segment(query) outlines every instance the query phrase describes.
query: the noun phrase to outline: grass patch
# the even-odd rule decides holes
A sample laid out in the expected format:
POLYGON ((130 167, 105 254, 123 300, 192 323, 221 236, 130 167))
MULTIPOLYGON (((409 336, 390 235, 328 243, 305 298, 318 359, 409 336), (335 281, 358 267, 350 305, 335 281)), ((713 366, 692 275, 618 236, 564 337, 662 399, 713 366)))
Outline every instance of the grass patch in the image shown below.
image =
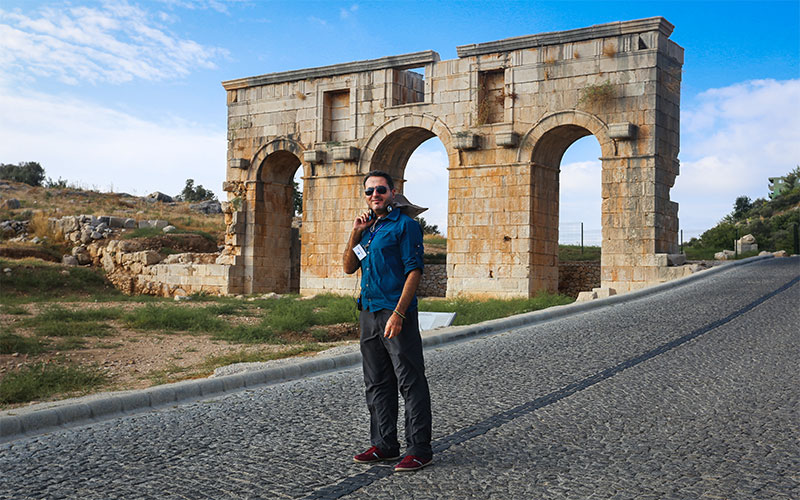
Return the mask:
POLYGON ((206 309, 210 314, 217 315, 235 315, 242 311, 242 310, 246 309, 246 305, 240 302, 235 303, 231 302, 229 303, 224 303, 213 305, 206 307, 206 309))
POLYGON ((419 307, 421 311, 444 312, 457 312, 453 325, 468 325, 490 320, 543 309, 554 306, 572 303, 574 299, 563 295, 540 292, 534 297, 527 299, 511 299, 503 300, 497 299, 479 300, 457 299, 444 301, 425 299, 420 300, 419 307))
POLYGON ((58 365, 38 363, 6 374, 0 382, 0 405, 22 403, 46 398, 52 395, 77 391, 86 392, 107 382, 107 377, 98 370, 74 365, 58 365))
MULTIPOLYGON (((715 260, 714 254, 723 250, 720 249, 710 248, 700 248, 685 246, 684 250, 687 260, 715 260)), ((738 257, 729 257, 729 260, 743 259, 758 255, 759 250, 754 251, 739 253, 738 257)))
POLYGON ((226 366, 237 363, 256 362, 262 362, 316 352, 326 349, 325 347, 312 344, 304 344, 304 345, 279 352, 268 353, 241 351, 218 356, 213 356, 206 359, 203 363, 201 368, 207 372, 211 372, 215 369, 222 366, 226 366))
POLYGON ((283 340, 270 328, 263 325, 237 325, 237 326, 215 333, 212 337, 213 340, 223 340, 235 343, 271 343, 276 344, 283 343, 283 340))
POLYGON ((83 309, 73 310, 64 308, 57 306, 52 306, 38 314, 35 319, 43 321, 56 321, 73 323, 82 322, 93 322, 119 319, 123 313, 121 309, 117 308, 83 309))
POLYGON ((146 227, 148 228, 139 228, 126 232, 121 235, 121 239, 147 238, 185 234, 196 234, 216 244, 217 242, 217 238, 206 231, 200 230, 177 229, 168 233, 164 233, 162 229, 158 228, 146 227))
POLYGON ((36 325, 34 329, 37 335, 52 337, 85 337, 90 336, 99 337, 108 336, 111 329, 110 325, 97 322, 67 322, 63 323, 57 322, 49 322, 36 325))
POLYGON ((118 300, 125 296, 108 282, 102 272, 91 268, 73 267, 65 267, 59 264, 29 258, 18 260, 0 259, 0 267, 12 269, 9 273, 0 273, 0 303, 11 306, 23 302, 58 299, 63 300, 92 298, 113 299, 118 300))
POLYGON ((71 310, 55 306, 50 307, 34 317, 24 320, 23 325, 32 328, 38 335, 54 337, 108 336, 111 326, 103 322, 119 318, 123 312, 119 308, 99 309, 87 309, 71 310))
POLYGON ((20 336, 10 333, 0 334, 0 354, 12 354, 16 353, 23 354, 38 354, 47 350, 46 345, 39 339, 20 336))
POLYGON ((204 308, 173 306, 159 306, 149 304, 124 314, 121 319, 129 326, 139 330, 157 330, 170 332, 179 331, 186 331, 196 333, 215 333, 223 331, 228 327, 228 323, 218 318, 213 310, 216 306, 204 308))
POLYGON ((187 367, 181 367, 173 364, 162 370, 150 373, 147 377, 154 386, 183 380, 209 376, 218 367, 230 365, 235 363, 252 362, 262 362, 296 356, 308 353, 323 351, 325 347, 313 344, 304 344, 281 352, 267 353, 241 351, 218 356, 211 356, 198 365, 187 367))
POLYGON ((582 249, 580 245, 559 245, 559 253, 558 257, 560 262, 581 261, 601 261, 601 247, 597 246, 584 246, 582 249))
POLYGON ((433 245, 446 246, 447 242, 447 238, 443 236, 439 235, 423 235, 423 243, 433 245))
POLYGON ((29 315, 30 313, 23 307, 16 305, 1 304, 0 307, 0 314, 15 315, 29 315))
POLYGON ((424 253, 424 264, 446 264, 446 260, 447 254, 442 254, 424 253))
POLYGON ((150 227, 144 227, 140 228, 136 228, 132 230, 126 232, 120 235, 120 239, 150 238, 151 237, 162 236, 165 234, 160 228, 150 227))
MULTIPOLYGON (((284 343, 281 334, 290 332, 295 333, 303 332, 312 327, 345 323, 355 323, 359 320, 353 299, 336 295, 321 295, 310 299, 302 299, 295 297, 285 297, 255 301, 254 304, 261 309, 263 316, 262 321, 257 325, 244 325, 230 326, 215 333, 212 339, 243 343, 284 343)), ((232 313, 238 308, 242 310, 245 306, 240 304, 230 309, 230 303, 207 307, 211 311, 223 311, 219 314, 232 313)))
POLYGON ((83 349, 86 345, 86 341, 81 337, 62 337, 52 346, 51 350, 58 351, 65 351, 70 350, 83 349))
POLYGON ((312 299, 298 299, 290 297, 284 297, 277 299, 266 300, 259 304, 266 311, 262 324, 268 328, 278 332, 301 332, 313 326, 343 323, 349 323, 357 321, 357 312, 353 299, 337 295, 328 294, 316 296, 312 299))

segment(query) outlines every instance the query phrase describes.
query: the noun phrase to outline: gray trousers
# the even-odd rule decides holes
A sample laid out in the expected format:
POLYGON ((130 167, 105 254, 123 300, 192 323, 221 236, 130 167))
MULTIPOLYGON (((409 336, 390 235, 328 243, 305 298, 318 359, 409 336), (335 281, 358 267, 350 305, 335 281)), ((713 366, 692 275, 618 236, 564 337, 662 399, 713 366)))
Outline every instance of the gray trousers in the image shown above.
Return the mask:
POLYGON ((427 458, 432 457, 431 440, 431 408, 429 387, 425 376, 421 337, 419 331, 417 310, 407 312, 401 333, 390 340, 383 336, 385 325, 391 315, 392 310, 381 310, 376 312, 364 311, 360 313, 360 343, 366 392, 366 400, 370 415, 370 431, 371 443, 387 455, 394 456, 399 454, 399 443, 397 439, 398 389, 405 402, 405 412, 406 454, 427 458))

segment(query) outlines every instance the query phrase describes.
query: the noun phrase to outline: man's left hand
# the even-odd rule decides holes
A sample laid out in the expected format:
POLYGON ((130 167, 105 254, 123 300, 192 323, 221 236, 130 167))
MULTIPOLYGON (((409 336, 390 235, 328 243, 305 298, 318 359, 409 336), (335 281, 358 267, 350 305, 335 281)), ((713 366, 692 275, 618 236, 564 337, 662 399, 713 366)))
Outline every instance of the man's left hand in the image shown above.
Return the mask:
POLYGON ((403 319, 395 313, 392 313, 388 320, 386 324, 384 333, 384 337, 390 339, 400 334, 403 324, 403 319))

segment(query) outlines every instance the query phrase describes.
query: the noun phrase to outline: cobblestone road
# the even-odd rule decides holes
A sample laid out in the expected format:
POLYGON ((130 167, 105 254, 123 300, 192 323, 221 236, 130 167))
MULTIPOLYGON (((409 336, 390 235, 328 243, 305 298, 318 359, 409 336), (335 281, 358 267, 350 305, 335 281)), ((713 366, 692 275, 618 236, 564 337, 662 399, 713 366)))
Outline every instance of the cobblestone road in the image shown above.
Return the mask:
POLYGON ((0 445, 0 498, 149 499, 417 498, 612 499, 800 499, 800 437, 798 359, 800 352, 800 258, 762 260, 661 293, 540 325, 426 351, 434 408, 434 465, 414 474, 393 474, 389 467, 354 465, 350 457, 367 446, 367 420, 360 370, 353 369, 222 396, 217 399, 134 415, 0 445))

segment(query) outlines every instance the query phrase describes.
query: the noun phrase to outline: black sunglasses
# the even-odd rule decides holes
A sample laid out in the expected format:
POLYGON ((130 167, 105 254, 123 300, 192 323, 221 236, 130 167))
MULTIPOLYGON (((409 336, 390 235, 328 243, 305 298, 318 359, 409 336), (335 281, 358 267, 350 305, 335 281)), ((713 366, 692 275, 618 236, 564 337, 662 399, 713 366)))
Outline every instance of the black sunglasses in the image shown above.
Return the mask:
POLYGON ((385 185, 380 185, 376 187, 371 187, 367 188, 364 190, 364 194, 369 197, 370 195, 371 197, 375 190, 376 191, 380 194, 382 195, 387 193, 388 189, 385 185))

